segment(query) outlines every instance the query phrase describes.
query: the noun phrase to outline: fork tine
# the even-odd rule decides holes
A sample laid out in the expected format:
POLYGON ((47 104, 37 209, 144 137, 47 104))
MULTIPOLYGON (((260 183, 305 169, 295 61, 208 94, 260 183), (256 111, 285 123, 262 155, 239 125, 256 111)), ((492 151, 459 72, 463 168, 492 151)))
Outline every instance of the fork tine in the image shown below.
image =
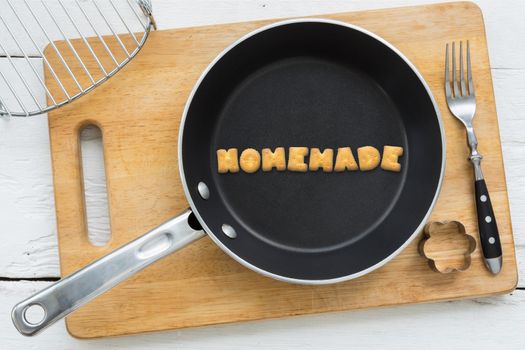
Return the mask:
POLYGON ((456 62, 455 42, 453 42, 452 45, 452 72, 453 80, 452 78, 453 84, 453 88, 454 98, 459 97, 460 93, 459 88, 457 82, 456 62))
POLYGON ((450 78, 449 59, 449 45, 447 42, 446 46, 446 50, 445 69, 445 89, 446 97, 448 98, 452 98, 452 95, 450 83, 450 78))
POLYGON ((464 75, 463 55, 463 43, 464 42, 460 41, 460 53, 459 57, 460 69, 460 78, 461 94, 462 96, 466 96, 467 94, 467 90, 464 75))
POLYGON ((469 94, 473 96, 475 95, 474 89, 474 85, 472 77, 471 59, 470 52, 470 45, 468 39, 467 42, 467 75, 469 91, 469 94))
POLYGON ((450 82, 450 77, 449 58, 449 45, 447 42, 446 46, 446 50, 445 67, 445 89, 446 97, 448 98, 452 98, 452 94, 450 82))

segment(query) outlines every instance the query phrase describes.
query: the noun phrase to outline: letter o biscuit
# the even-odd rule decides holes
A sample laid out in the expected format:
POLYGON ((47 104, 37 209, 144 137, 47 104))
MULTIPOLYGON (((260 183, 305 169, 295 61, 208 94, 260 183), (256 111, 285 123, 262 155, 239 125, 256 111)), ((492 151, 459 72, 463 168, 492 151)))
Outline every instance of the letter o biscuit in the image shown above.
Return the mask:
POLYGON ((261 162, 261 157, 258 151, 251 148, 249 148, 244 150, 241 154, 240 159, 240 166, 243 171, 247 173, 253 173, 259 170, 261 162))

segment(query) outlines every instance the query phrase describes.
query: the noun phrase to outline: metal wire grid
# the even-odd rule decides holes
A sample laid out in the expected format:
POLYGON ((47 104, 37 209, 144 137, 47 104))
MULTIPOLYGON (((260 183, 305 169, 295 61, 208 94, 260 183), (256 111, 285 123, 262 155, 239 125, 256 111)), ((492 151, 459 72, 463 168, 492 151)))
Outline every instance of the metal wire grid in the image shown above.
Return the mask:
POLYGON ((135 57, 146 41, 152 27, 156 29, 150 0, 0 0, 0 116, 27 117, 44 113, 67 104, 91 91, 114 75, 135 57), (44 69, 48 75, 48 83, 55 84, 54 95, 46 84, 44 77, 44 69), (98 67, 95 71, 87 67, 98 67))

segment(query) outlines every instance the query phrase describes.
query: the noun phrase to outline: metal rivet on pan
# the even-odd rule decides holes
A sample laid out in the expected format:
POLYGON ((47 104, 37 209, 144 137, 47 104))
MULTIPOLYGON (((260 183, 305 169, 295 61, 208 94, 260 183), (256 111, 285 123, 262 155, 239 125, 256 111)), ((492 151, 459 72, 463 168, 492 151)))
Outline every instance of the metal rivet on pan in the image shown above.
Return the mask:
POLYGON ((209 199, 210 195, 210 192, 208 186, 203 182, 199 182, 197 188, 200 196, 205 200, 209 199))
POLYGON ((490 237, 488 241, 489 241, 490 244, 494 244, 495 242, 495 238, 494 237, 490 237))
POLYGON ((481 202, 486 202, 487 200, 487 196, 485 195, 481 195, 480 198, 481 202))
POLYGON ((229 238, 234 239, 237 237, 237 234, 233 227, 227 224, 223 224, 222 226, 222 230, 224 234, 228 236, 229 238))
POLYGON ((492 219, 490 216, 486 216, 485 219, 486 222, 489 223, 493 220, 492 219))

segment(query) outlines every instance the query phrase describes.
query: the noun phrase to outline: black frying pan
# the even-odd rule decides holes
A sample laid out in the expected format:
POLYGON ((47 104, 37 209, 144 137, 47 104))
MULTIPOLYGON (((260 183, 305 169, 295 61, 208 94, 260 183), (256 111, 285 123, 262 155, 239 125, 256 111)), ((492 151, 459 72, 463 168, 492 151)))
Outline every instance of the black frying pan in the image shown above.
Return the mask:
POLYGON ((19 304, 13 309, 13 319, 20 332, 31 335, 153 262, 203 236, 202 228, 225 252, 244 265, 264 275, 288 282, 311 284, 334 283, 358 277, 383 265, 401 251, 418 233, 433 208, 443 179, 445 156, 444 135, 437 107, 427 85, 411 63, 386 41, 362 29, 339 22, 309 19, 280 22, 258 30, 239 40, 215 59, 196 84, 185 109, 179 137, 179 161, 182 181, 191 209, 147 234, 19 304), (348 146, 354 150, 367 144, 381 150, 386 145, 402 146, 404 150, 399 173, 377 169, 369 171, 322 172, 262 171, 220 174, 217 169, 216 150, 235 148, 240 150, 300 146, 337 149, 348 146), (30 324, 24 317, 27 308, 35 304, 41 305, 48 313, 39 325, 30 324))

